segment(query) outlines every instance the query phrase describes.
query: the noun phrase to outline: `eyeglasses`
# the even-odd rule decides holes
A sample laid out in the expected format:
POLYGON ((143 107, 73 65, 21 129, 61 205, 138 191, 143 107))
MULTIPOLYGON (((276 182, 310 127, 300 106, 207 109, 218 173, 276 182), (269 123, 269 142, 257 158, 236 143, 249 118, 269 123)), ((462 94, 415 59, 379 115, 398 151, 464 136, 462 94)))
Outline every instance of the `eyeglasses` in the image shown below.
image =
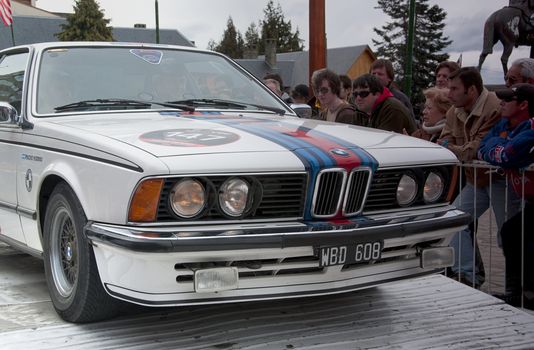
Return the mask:
POLYGON ((368 90, 365 90, 361 91, 354 91, 353 94, 354 98, 357 98, 359 96, 362 98, 366 98, 371 92, 368 90))
POLYGON ((331 91, 330 88, 326 87, 322 87, 318 89, 314 89, 314 91, 316 94, 320 94, 319 93, 324 95, 325 94, 329 93, 331 91))
POLYGON ((509 103, 507 102, 517 101, 517 97, 512 97, 508 98, 504 98, 501 100, 505 102, 509 103))

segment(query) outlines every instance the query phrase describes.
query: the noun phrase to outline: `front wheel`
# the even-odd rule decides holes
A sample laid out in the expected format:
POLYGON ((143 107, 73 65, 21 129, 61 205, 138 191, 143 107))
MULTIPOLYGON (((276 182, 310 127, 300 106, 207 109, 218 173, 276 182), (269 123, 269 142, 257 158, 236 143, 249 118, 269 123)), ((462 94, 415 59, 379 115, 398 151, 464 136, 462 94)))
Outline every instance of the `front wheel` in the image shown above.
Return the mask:
POLYGON ((43 230, 44 240, 44 263, 46 279, 52 302, 58 314, 66 321, 79 323, 96 321, 116 316, 118 302, 106 293, 100 280, 93 251, 83 231, 87 220, 82 207, 75 195, 68 185, 61 183, 53 191, 48 203, 46 211, 43 230))

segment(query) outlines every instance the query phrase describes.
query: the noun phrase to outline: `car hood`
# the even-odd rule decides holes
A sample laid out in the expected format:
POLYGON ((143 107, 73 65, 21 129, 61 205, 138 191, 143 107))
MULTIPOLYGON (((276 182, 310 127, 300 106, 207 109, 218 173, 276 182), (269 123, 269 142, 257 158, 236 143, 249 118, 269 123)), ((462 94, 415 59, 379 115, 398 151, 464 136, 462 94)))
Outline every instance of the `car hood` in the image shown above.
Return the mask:
POLYGON ((196 113, 160 112, 138 112, 134 113, 106 113, 88 118, 63 117, 54 121, 66 127, 78 129, 75 133, 88 133, 97 134, 143 150, 159 158, 229 153, 258 152, 291 152, 301 159, 306 158, 322 159, 348 156, 347 152, 362 158, 369 158, 368 164, 387 164, 391 165, 411 163, 418 159, 423 163, 442 161, 452 162, 456 160, 453 154, 440 146, 415 138, 396 133, 344 124, 297 118, 289 116, 278 116, 262 114, 223 114, 216 112, 196 113))

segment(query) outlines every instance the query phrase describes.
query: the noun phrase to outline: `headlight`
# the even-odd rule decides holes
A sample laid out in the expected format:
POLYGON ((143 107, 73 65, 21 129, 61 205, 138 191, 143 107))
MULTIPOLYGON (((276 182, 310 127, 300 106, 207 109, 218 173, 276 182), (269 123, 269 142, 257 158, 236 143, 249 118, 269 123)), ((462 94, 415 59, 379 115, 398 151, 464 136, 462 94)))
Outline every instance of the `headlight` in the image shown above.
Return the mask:
POLYGON ((400 180, 397 188, 397 192, 396 196, 398 204, 401 206, 405 206, 410 204, 415 198, 417 194, 417 184, 415 180, 412 176, 407 175, 403 175, 400 180))
POLYGON ((220 188, 219 193, 219 204, 224 213, 230 216, 235 217, 241 216, 245 211, 248 203, 249 185, 246 181, 238 178, 231 178, 224 182, 220 188))
POLYGON ((184 218, 190 218, 199 214, 204 208, 206 204, 206 194, 203 186, 199 181, 192 179, 184 179, 175 184, 170 194, 170 203, 173 210, 176 214, 184 218))
POLYGON ((425 202, 430 203, 437 201, 441 196, 443 192, 444 188, 444 183, 443 179, 440 175, 433 172, 430 172, 426 179, 425 183, 424 188, 423 194, 425 202))

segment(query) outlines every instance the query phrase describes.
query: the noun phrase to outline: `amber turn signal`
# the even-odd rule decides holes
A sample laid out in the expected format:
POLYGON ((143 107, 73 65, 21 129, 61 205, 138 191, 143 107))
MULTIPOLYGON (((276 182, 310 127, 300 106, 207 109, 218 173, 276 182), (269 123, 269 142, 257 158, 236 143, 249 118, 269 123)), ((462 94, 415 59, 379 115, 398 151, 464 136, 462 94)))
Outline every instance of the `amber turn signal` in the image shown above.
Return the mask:
POLYGON ((450 179, 449 191, 448 192, 447 196, 447 200, 450 204, 454 198, 454 196, 456 192, 456 186, 458 185, 458 181, 460 168, 459 166, 455 166, 453 169, 450 179))
POLYGON ((137 188, 130 205, 128 220, 131 222, 151 222, 156 220, 157 211, 161 189, 163 185, 163 179, 150 179, 142 182, 137 188))

